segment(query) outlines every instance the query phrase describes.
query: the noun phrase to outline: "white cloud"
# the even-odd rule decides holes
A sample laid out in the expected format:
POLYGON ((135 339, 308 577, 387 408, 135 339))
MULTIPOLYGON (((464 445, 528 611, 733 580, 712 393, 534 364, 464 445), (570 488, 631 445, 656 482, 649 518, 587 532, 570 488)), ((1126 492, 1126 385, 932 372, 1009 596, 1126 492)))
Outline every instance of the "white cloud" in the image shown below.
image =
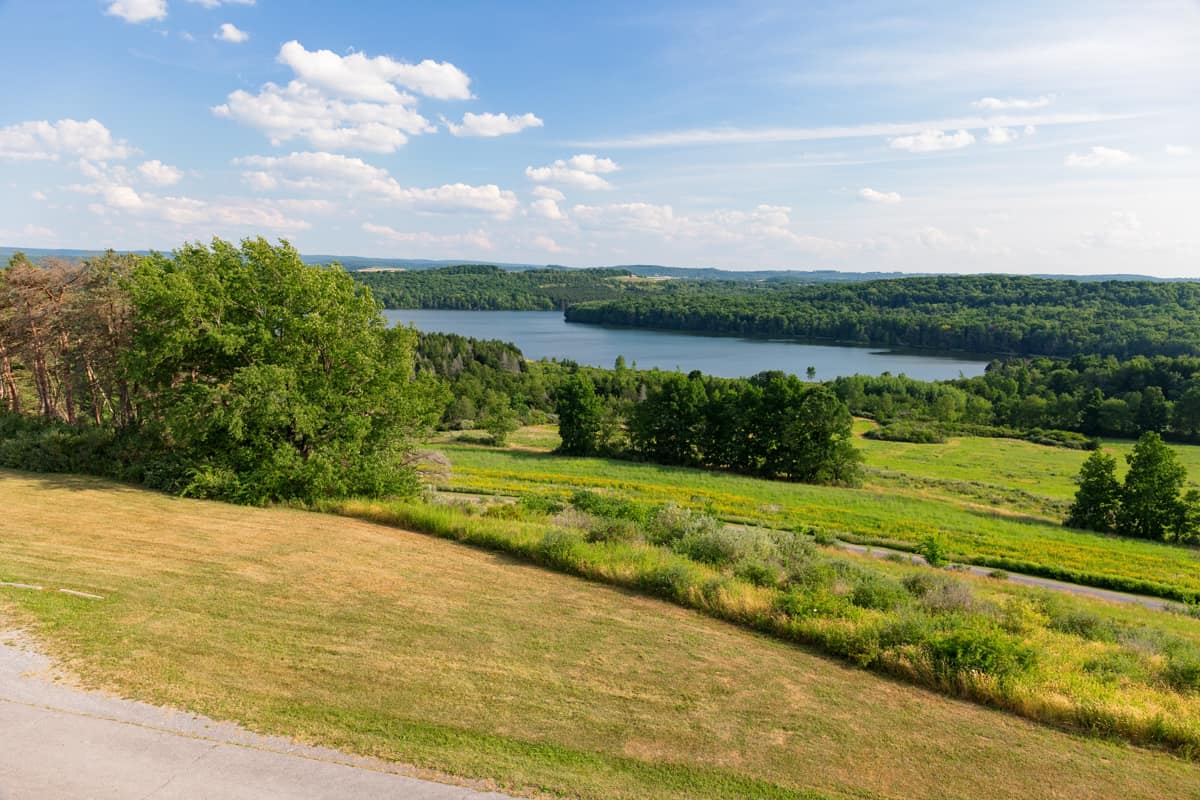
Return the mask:
POLYGON ((1006 144, 1015 141, 1019 138, 1019 134, 1012 128, 998 127, 993 127, 988 129, 987 133, 984 138, 984 141, 990 144, 1006 144))
POLYGON ((52 244, 55 237, 54 231, 46 227, 35 225, 30 222, 17 229, 0 229, 0 240, 8 244, 37 245, 52 244))
POLYGON ((951 134, 938 130, 927 130, 914 135, 898 137, 891 140, 890 145, 893 149, 899 149, 914 153, 945 151, 964 148, 975 142, 975 137, 966 130, 961 129, 955 133, 951 134))
POLYGON ((635 135, 612 139, 575 142, 578 146, 613 148, 647 148, 677 146, 777 143, 832 140, 871 137, 895 137, 946 129, 984 129, 994 126, 1017 127, 1028 125, 1075 125, 1135 118, 1132 114, 1058 113, 1054 114, 1027 114, 963 117, 917 122, 889 122, 809 128, 731 128, 695 129, 635 135))
POLYGON ((1022 98, 1010 97, 1002 99, 994 97, 985 97, 973 102, 972 106, 980 109, 992 111, 1011 110, 1029 110, 1042 108, 1051 105, 1055 99, 1054 95, 1050 94, 1031 98, 1022 98))
POLYGON ((520 206, 516 195, 493 184, 475 185, 456 183, 429 188, 410 188, 401 186, 386 170, 366 163, 360 159, 327 152, 295 152, 285 156, 252 156, 236 159, 235 165, 249 168, 242 177, 253 189, 266 190, 278 187, 351 196, 366 195, 410 206, 419 211, 432 212, 471 212, 491 214, 500 218, 510 218, 520 206))
POLYGON ((1192 147, 1184 145, 1167 145, 1164 149, 1167 155, 1178 157, 1184 157, 1192 155, 1194 151, 1192 147))
POLYGON ((565 200, 565 194, 559 190, 548 186, 537 186, 532 189, 532 194, 539 198, 548 199, 556 201, 561 201, 565 200))
POLYGON ((477 114, 466 112, 460 125, 443 119, 451 134, 457 137, 493 137, 516 133, 530 127, 543 127, 543 121, 532 113, 510 116, 504 113, 495 114, 491 113, 477 114))
POLYGON ((136 152, 126 141, 114 138, 109 130, 94 118, 84 121, 65 119, 52 123, 44 120, 24 122, 0 128, 0 160, 57 160, 61 157, 70 157, 100 160, 125 159, 136 152))
POLYGON ((791 208, 784 206, 760 205, 749 211, 723 209, 696 215, 676 214, 671 206, 637 202, 601 206, 575 205, 571 215, 583 227, 602 233, 623 234, 631 232, 652 234, 672 243, 733 244, 742 248, 767 243, 773 246, 788 245, 801 252, 826 254, 844 249, 844 244, 833 240, 798 233, 791 229, 791 208))
POLYGON ((173 166, 165 164, 158 159, 143 162, 138 168, 138 172, 144 180, 153 185, 163 187, 173 185, 181 181, 184 173, 179 169, 173 166))
POLYGON ((566 250, 550 237, 543 235, 536 235, 533 240, 534 246, 545 251, 556 254, 564 252, 566 250))
POLYGON ((541 198, 531 202, 530 207, 531 211, 537 216, 547 219, 557 221, 566 219, 566 215, 562 211, 555 200, 550 198, 541 198))
POLYGON ((258 200, 229 199, 218 201, 210 201, 181 196, 162 196, 149 193, 140 193, 131 186, 111 183, 96 183, 70 187, 76 191, 97 196, 100 200, 88 206, 90 211, 101 216, 120 215, 204 229, 211 233, 211 227, 220 226, 250 231, 263 230, 286 232, 305 230, 311 227, 306 221, 290 217, 272 205, 258 200))
POLYGON ((432 132, 437 129, 415 110, 415 100, 408 95, 393 103, 349 102, 329 97, 319 90, 299 81, 293 81, 285 87, 267 82, 256 96, 241 90, 230 93, 226 103, 212 109, 217 116, 236 121, 262 131, 275 146, 294 138, 303 138, 316 148, 392 153, 406 143, 409 136, 432 132))
POLYGON ((1144 229, 1142 222, 1136 213, 1127 211, 1117 211, 1112 214, 1108 223, 1102 230, 1085 234, 1081 239, 1085 247, 1128 251, 1141 251, 1154 249, 1155 245, 1151 238, 1144 229))
POLYGON ((441 247, 462 247, 467 246, 485 250, 493 250, 494 246, 485 231, 478 230, 460 234, 436 234, 428 232, 406 232, 398 231, 389 226, 366 222, 361 226, 364 231, 393 242, 410 245, 431 245, 441 247))
POLYGON ((866 187, 859 190, 858 194, 861 199, 878 204, 896 204, 901 203, 903 198, 899 193, 894 191, 883 192, 867 187, 866 187))
POLYGON ((107 7, 105 13, 109 15, 118 17, 129 23, 139 23, 154 20, 164 20, 167 15, 167 0, 114 0, 107 7))
POLYGON ((369 57, 359 52, 341 56, 329 50, 307 51, 299 41, 292 40, 284 44, 279 51, 278 60, 292 68, 298 77, 308 83, 348 97, 377 102, 397 102, 401 97, 397 85, 434 99, 451 100, 471 99, 470 78, 452 63, 426 60, 414 65, 394 60, 386 56, 369 57))
POLYGON ((249 40, 250 36, 248 33, 236 27, 234 24, 226 22, 221 24, 218 29, 213 38, 222 41, 229 43, 243 43, 249 40))
POLYGON ((914 235, 918 242, 925 247, 932 249, 941 249, 956 244, 957 240, 939 228, 932 226, 926 226, 914 231, 914 235))
POLYGON ((1098 168, 1123 166, 1134 162, 1134 157, 1128 153, 1118 149, 1101 146, 1094 146, 1086 153, 1069 153, 1064 160, 1064 165, 1071 168, 1098 168))
POLYGON ((560 159, 545 167, 527 167, 525 171, 526 176, 536 182, 546 182, 570 185, 589 190, 612 189, 612 185, 600 175, 618 171, 619 167, 614 161, 591 154, 578 154, 566 160, 560 159))
POLYGON ((43 192, 39 190, 35 190, 30 195, 32 199, 36 201, 43 202, 47 200, 47 195, 43 192))

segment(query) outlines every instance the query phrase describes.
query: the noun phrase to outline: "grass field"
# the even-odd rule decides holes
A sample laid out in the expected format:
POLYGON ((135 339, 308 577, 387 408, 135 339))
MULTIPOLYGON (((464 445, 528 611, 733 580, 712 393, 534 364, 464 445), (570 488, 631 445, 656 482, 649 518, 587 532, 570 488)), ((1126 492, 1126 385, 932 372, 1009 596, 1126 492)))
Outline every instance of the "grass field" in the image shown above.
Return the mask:
POLYGON ((0 610, 13 621, 28 624, 45 646, 89 683, 310 741, 553 796, 609 797, 1156 798, 1200 795, 1200 773, 1194 765, 1160 753, 1067 734, 880 678, 671 605, 526 566, 487 552, 360 521, 289 510, 260 510, 171 498, 93 479, 0 472, 0 578, 103 594, 103 601, 0 587, 0 610))
MULTIPOLYGON (((929 535, 942 538, 952 559, 1167 597, 1200 594, 1200 549, 1102 535, 1068 529, 1019 507, 993 507, 955 497, 943 497, 919 487, 914 489, 868 483, 862 490, 785 483, 714 472, 641 463, 551 455, 546 448, 546 429, 537 427, 514 436, 510 448, 502 449, 458 443, 452 434, 436 445, 450 457, 454 470, 446 486, 457 491, 519 495, 532 492, 568 495, 575 489, 605 489, 648 503, 674 502, 696 508, 708 508, 722 517, 775 527, 814 525, 833 530, 843 537, 864 543, 912 548, 929 535)), ((971 447, 985 448, 992 440, 973 440, 971 447)), ((881 457, 868 448, 868 464, 881 457)), ((935 448, 939 445, 902 445, 908 448, 935 448)), ((909 457, 929 459, 930 450, 909 457)), ((984 474, 994 477, 1001 461, 984 474)))

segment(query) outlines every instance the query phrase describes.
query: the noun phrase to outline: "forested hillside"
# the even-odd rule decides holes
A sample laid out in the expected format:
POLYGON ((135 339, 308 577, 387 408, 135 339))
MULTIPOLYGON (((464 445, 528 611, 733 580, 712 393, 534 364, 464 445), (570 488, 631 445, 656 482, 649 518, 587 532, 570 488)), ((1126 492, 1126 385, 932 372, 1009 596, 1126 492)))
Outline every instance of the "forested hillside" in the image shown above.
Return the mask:
POLYGON ((566 319, 576 322, 760 337, 786 337, 989 354, 1041 355, 1067 357, 1082 354, 1114 355, 1122 358, 1137 355, 1182 355, 1200 353, 1200 284, 1187 282, 1112 281, 1097 283, 1010 276, 942 276, 873 281, 854 284, 799 285, 758 284, 731 291, 701 291, 622 298, 574 305, 566 310, 566 319))
POLYGON ((637 278, 627 271, 618 269, 556 270, 551 269, 510 272, 491 265, 462 265, 417 271, 357 272, 351 274, 357 281, 371 289, 374 295, 386 308, 405 309, 508 310, 558 310, 575 303, 595 300, 607 300, 659 292, 663 281, 637 278))

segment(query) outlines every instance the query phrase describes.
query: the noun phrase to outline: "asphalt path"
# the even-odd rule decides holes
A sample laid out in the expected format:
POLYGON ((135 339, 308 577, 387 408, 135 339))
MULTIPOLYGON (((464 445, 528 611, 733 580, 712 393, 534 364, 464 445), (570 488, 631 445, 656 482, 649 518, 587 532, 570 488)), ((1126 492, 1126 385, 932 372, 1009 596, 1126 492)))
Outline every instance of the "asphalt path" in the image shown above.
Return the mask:
POLYGON ((418 772, 390 763, 297 744, 290 740, 253 734, 233 724, 79 689, 55 677, 49 660, 37 653, 21 634, 0 632, 0 800, 184 800, 330 800, 348 798, 375 800, 508 800, 507 796, 477 788, 432 780, 418 772))

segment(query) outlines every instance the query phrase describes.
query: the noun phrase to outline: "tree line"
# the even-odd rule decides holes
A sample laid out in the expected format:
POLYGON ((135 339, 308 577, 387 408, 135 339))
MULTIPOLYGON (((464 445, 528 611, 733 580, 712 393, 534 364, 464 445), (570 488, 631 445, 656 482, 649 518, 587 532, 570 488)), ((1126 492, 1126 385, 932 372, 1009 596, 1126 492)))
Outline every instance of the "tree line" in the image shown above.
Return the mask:
POLYGON ((1140 437, 1133 450, 1126 457, 1129 467, 1122 483, 1116 478, 1116 458, 1098 450, 1085 461, 1076 480, 1079 486, 1065 523, 1069 526, 1139 538, 1186 543, 1200 541, 1200 490, 1185 488, 1186 470, 1178 461, 1176 455, 1155 432, 1147 432, 1140 437))
POLYGON ((4 410, 0 417, 0 465, 29 469, 93 472, 179 493, 249 503, 358 494, 394 494, 414 491, 413 442, 444 407, 444 386, 415 372, 415 331, 388 327, 373 296, 342 270, 305 266, 291 245, 250 238, 238 246, 216 239, 208 246, 189 243, 170 255, 120 256, 113 253, 74 264, 58 262, 36 266, 18 253, 0 273, 0 368, 4 410))
POLYGON ((496 310, 545 311, 560 310, 571 304, 593 300, 603 300, 655 291, 661 286, 661 282, 637 278, 626 270, 610 268, 580 269, 546 269, 511 271, 488 265, 461 265, 425 270, 351 273, 356 280, 371 289, 374 295, 386 308, 405 309, 496 310))
POLYGON ((639 388, 640 398, 607 407, 589 375, 577 371, 569 374, 555 393, 562 453, 576 455, 616 455, 670 465, 692 466, 795 481, 857 485, 861 479, 861 455, 851 442, 851 417, 847 408, 828 387, 803 383, 794 376, 778 372, 765 372, 748 379, 719 379, 695 373, 664 373, 652 386, 639 388))
MULTIPOLYGON (((984 375, 943 382, 920 381, 900 375, 837 377, 831 385, 854 413, 888 423, 930 422, 945 426, 992 426, 1011 431, 1051 430, 1068 431, 1088 437, 1134 438, 1150 430, 1174 441, 1200 442, 1200 356, 1114 358, 1084 355, 1065 360, 1042 358, 997 360, 988 365, 984 375)), ((903 429, 919 434, 922 429, 908 424, 903 429)))
POLYGON ((859 283, 800 285, 772 282, 715 287, 707 284, 689 289, 574 304, 565 310, 567 320, 575 322, 756 337, 825 340, 882 346, 960 351, 988 355, 1037 355, 1067 357, 1083 354, 1113 355, 1122 358, 1159 355, 1177 356, 1200 352, 1200 282, 1113 281, 1092 282, 994 275, 919 277, 868 281, 859 283))

